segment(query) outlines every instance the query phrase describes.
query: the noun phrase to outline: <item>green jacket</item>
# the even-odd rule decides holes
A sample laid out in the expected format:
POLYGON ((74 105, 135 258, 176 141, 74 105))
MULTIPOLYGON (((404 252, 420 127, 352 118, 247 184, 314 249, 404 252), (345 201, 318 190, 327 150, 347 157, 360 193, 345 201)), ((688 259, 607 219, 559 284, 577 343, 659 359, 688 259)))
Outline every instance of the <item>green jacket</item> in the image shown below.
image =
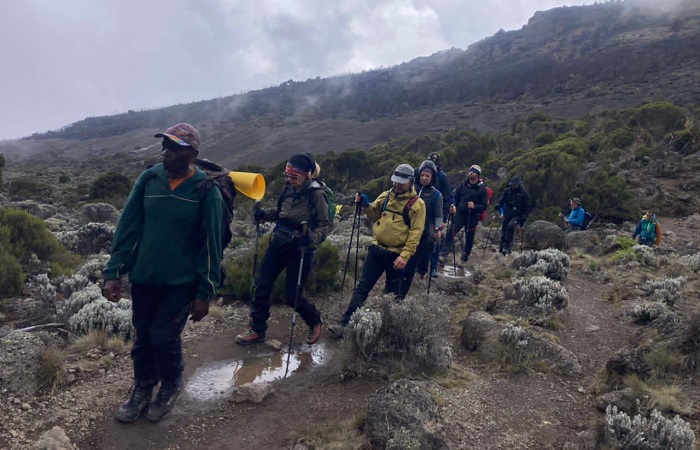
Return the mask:
POLYGON ((367 217, 374 222, 373 226, 374 244, 398 254, 407 262, 415 254, 425 226, 426 208, 423 200, 419 199, 413 204, 408 214, 410 221, 410 229, 405 223, 403 217, 403 209, 410 199, 417 194, 412 186, 409 192, 396 196, 392 190, 381 193, 366 209, 367 217), (390 197, 385 211, 381 211, 386 195, 390 197))
POLYGON ((104 280, 117 279, 128 273, 130 281, 136 284, 178 286, 197 286, 197 298, 210 300, 216 295, 220 280, 221 249, 222 197, 218 188, 209 190, 207 197, 200 206, 201 186, 207 175, 197 168, 195 174, 171 192, 167 173, 160 163, 140 174, 130 194, 120 219, 111 248, 111 256, 104 270, 104 280))

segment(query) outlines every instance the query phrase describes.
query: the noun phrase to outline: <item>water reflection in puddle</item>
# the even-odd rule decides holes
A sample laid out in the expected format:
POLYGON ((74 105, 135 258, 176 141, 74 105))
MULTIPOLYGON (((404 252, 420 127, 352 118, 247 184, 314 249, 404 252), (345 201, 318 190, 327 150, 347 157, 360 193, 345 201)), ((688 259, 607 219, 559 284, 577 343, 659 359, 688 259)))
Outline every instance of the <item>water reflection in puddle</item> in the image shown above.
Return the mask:
POLYGON ((445 265, 442 272, 445 278, 463 278, 471 276, 471 272, 465 268, 457 266, 449 265, 445 265))
POLYGON ((287 351, 277 352, 250 358, 224 361, 220 361, 198 368, 195 373, 186 384, 185 392, 188 396, 200 401, 210 401, 230 397, 235 387, 248 383, 267 382, 287 377, 294 373, 304 372, 315 366, 323 364, 329 355, 328 350, 321 342, 311 347, 306 347, 301 351, 292 351, 289 364, 289 369, 287 369, 287 351))

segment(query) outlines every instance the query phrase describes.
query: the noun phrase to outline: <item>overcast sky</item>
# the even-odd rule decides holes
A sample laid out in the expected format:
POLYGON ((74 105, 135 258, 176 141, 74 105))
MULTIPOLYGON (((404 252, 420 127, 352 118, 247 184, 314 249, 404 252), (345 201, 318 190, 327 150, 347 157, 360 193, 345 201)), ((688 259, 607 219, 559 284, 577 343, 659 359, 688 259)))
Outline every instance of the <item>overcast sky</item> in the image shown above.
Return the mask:
POLYGON ((583 1, 551 0, 2 0, 3 20, 0 35, 3 62, 0 66, 0 139, 14 138, 61 127, 84 118, 225 96, 278 84, 289 79, 300 80, 390 66, 452 47, 462 48, 502 29, 520 29, 536 11, 563 5, 583 5, 583 1))

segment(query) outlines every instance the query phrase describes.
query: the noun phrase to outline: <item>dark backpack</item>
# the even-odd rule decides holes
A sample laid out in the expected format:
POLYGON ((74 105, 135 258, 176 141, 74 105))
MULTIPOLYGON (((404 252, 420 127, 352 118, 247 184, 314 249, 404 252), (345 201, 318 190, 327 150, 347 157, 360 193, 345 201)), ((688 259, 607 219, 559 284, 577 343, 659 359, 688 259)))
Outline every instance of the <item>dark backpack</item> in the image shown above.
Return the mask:
POLYGON ((488 215, 488 207, 491 203, 492 197, 493 199, 494 192, 492 189, 485 185, 484 185, 487 192, 487 208, 482 212, 479 220, 483 222, 487 217, 488 215))
MULTIPOLYGON (((405 225, 410 228, 411 224, 409 214, 409 212, 414 203, 419 199, 418 195, 411 197, 404 207, 402 212, 401 212, 405 225)), ((382 205, 382 211, 387 211, 387 205, 390 197, 390 193, 388 193, 382 205)), ((399 214, 398 212, 390 210, 389 211, 395 214, 399 214)))
MULTIPOLYGON (((315 206, 312 199, 314 195, 310 195, 313 189, 321 189, 325 197, 327 204, 329 220, 329 225, 333 225, 336 210, 335 197, 334 192, 323 182, 315 178, 314 181, 321 185, 321 188, 310 188, 303 196, 307 198, 310 219, 314 216, 315 206)), ((286 183, 278 199, 277 208, 278 215, 280 211, 285 198, 289 196, 286 183)), ((310 224, 311 220, 309 220, 310 224)))
POLYGON ((592 221, 593 217, 591 213, 587 211, 584 211, 584 219, 581 228, 581 230, 587 230, 589 227, 592 221))
MULTIPOLYGON (((195 159, 194 164, 207 173, 207 177, 202 184, 201 188, 200 205, 202 205, 213 185, 218 187, 222 195, 223 200, 222 207, 222 214, 221 235, 222 251, 227 248, 232 238, 232 233, 230 227, 233 218, 234 200, 236 193, 235 184, 229 175, 230 171, 215 163, 206 159, 195 159)), ((222 264, 222 283, 225 276, 222 264)))

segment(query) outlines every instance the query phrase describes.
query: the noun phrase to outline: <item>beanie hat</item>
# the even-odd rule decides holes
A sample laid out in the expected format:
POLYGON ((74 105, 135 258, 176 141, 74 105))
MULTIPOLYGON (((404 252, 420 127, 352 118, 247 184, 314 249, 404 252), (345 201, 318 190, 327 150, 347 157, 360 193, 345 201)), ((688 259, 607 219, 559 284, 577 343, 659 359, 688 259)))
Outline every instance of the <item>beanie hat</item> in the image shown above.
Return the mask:
POLYGON ((316 164, 314 158, 308 153, 294 153, 289 159, 287 163, 302 171, 307 173, 307 174, 315 170, 316 164))
POLYGON ((481 167, 478 165, 473 165, 469 168, 469 172, 475 171, 480 177, 481 174, 481 167))
POLYGON ((418 175, 419 173, 419 175, 425 170, 430 170, 432 174, 432 179, 431 184, 435 184, 437 174, 437 170, 436 166, 434 162, 430 160, 424 160, 419 167, 418 175))

